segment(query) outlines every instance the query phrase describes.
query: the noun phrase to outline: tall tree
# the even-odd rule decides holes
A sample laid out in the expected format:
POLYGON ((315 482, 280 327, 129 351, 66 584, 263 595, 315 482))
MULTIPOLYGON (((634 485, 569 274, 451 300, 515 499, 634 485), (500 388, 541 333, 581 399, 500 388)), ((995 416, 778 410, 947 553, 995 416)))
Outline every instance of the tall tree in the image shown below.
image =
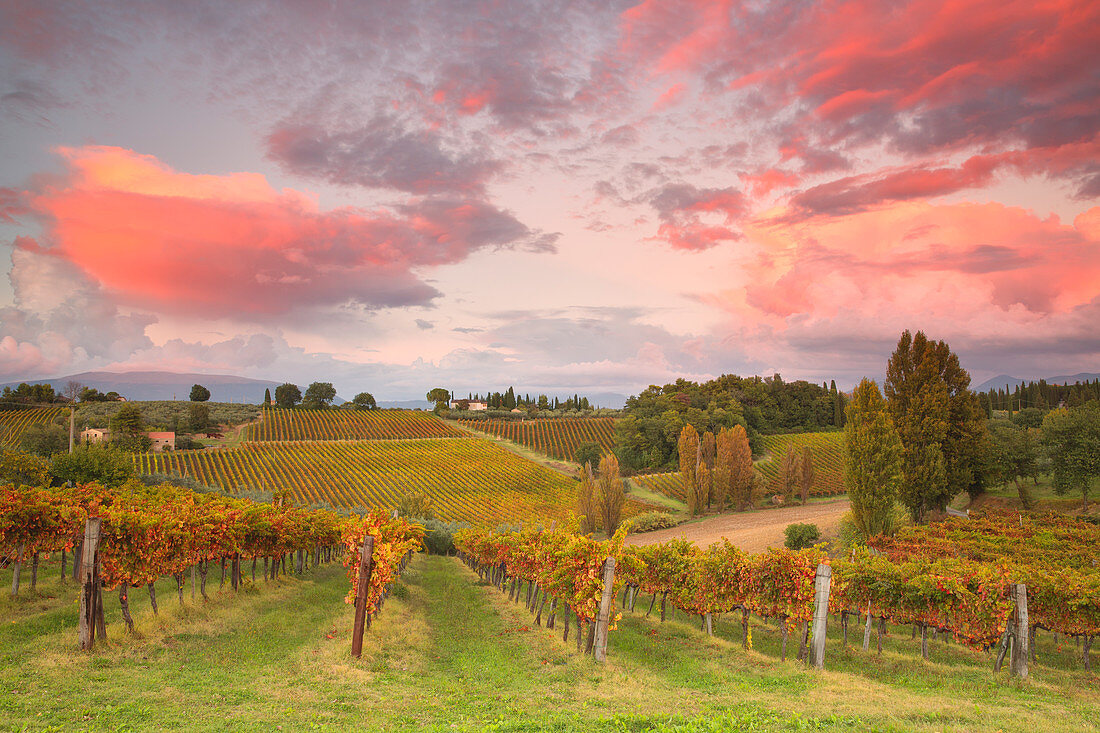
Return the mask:
POLYGON ((375 399, 372 394, 364 392, 358 394, 353 398, 352 403, 356 410, 373 410, 377 408, 377 404, 375 399))
POLYGON ((934 509, 943 510, 952 497, 965 490, 975 495, 982 492, 985 436, 984 417, 976 396, 969 389, 970 377, 944 341, 929 341, 922 331, 913 336, 905 330, 889 361, 885 386, 887 404, 903 446, 902 481, 899 494, 916 522, 923 522, 927 511, 934 509))
POLYGON ((716 439, 716 454, 712 479, 712 496, 714 505, 719 511, 723 511, 730 499, 734 494, 733 481, 738 468, 734 466, 737 459, 735 449, 733 432, 727 428, 722 428, 716 439))
POLYGON ((446 389, 441 387, 437 387, 430 390, 426 395, 426 400, 435 403, 435 410, 438 411, 445 407, 450 397, 450 392, 446 389))
POLYGON ((901 481, 902 443, 894 427, 891 416, 875 382, 864 378, 854 392, 846 412, 845 437, 845 479, 854 520, 857 530, 863 539, 889 532, 891 512, 901 481))
POLYGON ((195 383, 190 390, 189 400, 193 402, 204 402, 209 400, 211 396, 211 392, 203 386, 195 383))
POLYGON ((678 444, 679 461, 681 480, 685 496, 689 504, 689 510, 691 514, 695 514, 695 511, 690 511, 695 508, 691 506, 695 495, 699 448, 699 434, 692 425, 688 424, 683 427, 680 433, 678 444))
POLYGON ((800 463, 800 468, 799 481, 801 502, 804 506, 807 503, 815 477, 812 448, 807 444, 803 448, 800 463))
POLYGON ((280 407, 288 409, 293 408, 302 398, 301 391, 297 385, 289 383, 285 383, 276 388, 275 393, 275 398, 276 404, 280 407))
POLYGON ((796 488, 799 484, 801 469, 800 458, 793 445, 790 445, 781 462, 779 478, 780 489, 786 503, 792 503, 796 488))
POLYGON ((700 458, 702 462, 708 470, 708 479, 707 492, 703 497, 703 502, 706 506, 708 510, 712 508, 714 497, 714 487, 713 483, 716 454, 716 439, 714 433, 707 431, 700 436, 700 458))
POLYGON ((303 398, 303 406, 315 409, 320 409, 327 408, 336 396, 336 391, 332 383, 313 382, 308 386, 303 398))
POLYGON ((580 472, 580 483, 578 497, 577 513, 579 522, 579 532, 583 535, 591 534, 596 531, 599 514, 597 487, 590 463, 586 463, 580 472))
POLYGON ((264 398, 264 405, 270 405, 272 401, 271 393, 270 388, 266 388, 264 398))
POLYGON ((1088 511, 1088 497, 1091 485, 1100 474, 1100 402, 1092 400, 1080 406, 1051 411, 1044 419, 1042 429, 1044 443, 1047 447, 1051 458, 1054 476, 1054 490, 1060 494, 1076 491, 1082 492, 1082 511, 1088 511))
POLYGON ((617 458, 612 454, 606 454, 599 460, 598 503, 604 531, 609 537, 613 535, 621 523, 622 510, 625 503, 625 492, 617 458))
POLYGON ((747 432, 743 425, 735 425, 731 430, 731 438, 734 455, 731 474, 731 488, 732 496, 739 510, 751 507, 753 500, 753 492, 755 481, 752 453, 747 432))

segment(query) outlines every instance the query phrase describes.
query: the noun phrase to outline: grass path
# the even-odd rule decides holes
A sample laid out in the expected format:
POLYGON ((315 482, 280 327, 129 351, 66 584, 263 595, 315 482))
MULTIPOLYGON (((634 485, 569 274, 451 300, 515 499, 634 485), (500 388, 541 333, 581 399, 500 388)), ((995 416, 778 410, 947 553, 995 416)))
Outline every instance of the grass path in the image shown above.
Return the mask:
POLYGON ((158 590, 162 613, 152 617, 144 591, 131 594, 140 635, 131 638, 122 631, 116 597, 107 597, 109 641, 88 655, 75 651, 76 591, 44 573, 39 596, 0 603, 0 730, 217 730, 558 731, 880 730, 887 731, 1098 730, 1099 678, 1081 672, 1072 647, 1059 651, 1043 633, 1032 681, 1022 684, 992 678, 985 654, 934 642, 931 662, 922 662, 907 629, 893 629, 882 657, 841 646, 836 629, 830 631, 826 673, 813 672, 792 661, 780 661, 777 628, 754 622, 754 650, 741 650, 739 618, 719 619, 714 637, 707 637, 682 613, 666 623, 644 615, 649 598, 640 599, 636 614, 626 614, 610 637, 609 663, 600 667, 562 643, 559 635, 534 625, 530 615, 452 558, 417 556, 366 638, 361 661, 349 657, 352 610, 342 601, 348 587, 341 566, 329 565, 234 595, 214 592, 210 603, 179 606, 165 581, 158 590))

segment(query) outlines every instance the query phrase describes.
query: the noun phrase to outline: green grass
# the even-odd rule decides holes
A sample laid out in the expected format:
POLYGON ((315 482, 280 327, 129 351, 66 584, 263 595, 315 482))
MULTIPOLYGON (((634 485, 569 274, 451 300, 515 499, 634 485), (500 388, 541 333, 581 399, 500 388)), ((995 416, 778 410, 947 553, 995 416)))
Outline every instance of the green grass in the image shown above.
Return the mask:
MULTIPOLYGON (((1022 482, 1034 503, 1034 509, 1038 511, 1052 511, 1071 514, 1081 514, 1082 494, 1078 491, 1060 495, 1054 491, 1052 476, 1047 474, 1039 477, 1038 484, 1031 477, 1022 482)), ((978 505, 989 504, 996 506, 1023 508, 1015 482, 1008 482, 1002 485, 989 487, 984 496, 979 500, 978 505)), ((1090 488, 1089 497, 1089 514, 1094 516, 1100 513, 1100 480, 1094 480, 1090 488)), ((951 502, 951 506, 958 509, 965 509, 970 503, 969 496, 965 493, 961 493, 951 502)))
POLYGON ((1098 677, 1084 674, 1071 643, 1059 651, 1048 634, 1040 635, 1040 661, 1024 684, 991 674, 988 656, 941 642, 932 643, 932 661, 922 662, 907 629, 892 629, 882 657, 841 646, 836 628, 830 631, 826 672, 811 671, 794 661, 780 661, 777 629, 754 620, 753 651, 741 650, 739 617, 718 620, 715 638, 700 633, 698 620, 679 615, 666 623, 644 616, 648 596, 612 630, 607 665, 579 656, 554 633, 535 626, 530 615, 453 559, 418 555, 366 638, 361 661, 349 657, 352 608, 342 603, 348 584, 336 564, 248 588, 243 593, 217 592, 217 575, 211 576, 211 602, 179 606, 169 582, 159 583, 160 617, 152 618, 144 591, 131 592, 139 635, 126 635, 118 619, 117 593, 107 594, 109 640, 88 654, 75 650, 75 587, 57 585, 55 563, 41 572, 40 594, 0 603, 0 730, 205 730, 574 731, 878 730, 883 731, 1097 730, 1098 677))

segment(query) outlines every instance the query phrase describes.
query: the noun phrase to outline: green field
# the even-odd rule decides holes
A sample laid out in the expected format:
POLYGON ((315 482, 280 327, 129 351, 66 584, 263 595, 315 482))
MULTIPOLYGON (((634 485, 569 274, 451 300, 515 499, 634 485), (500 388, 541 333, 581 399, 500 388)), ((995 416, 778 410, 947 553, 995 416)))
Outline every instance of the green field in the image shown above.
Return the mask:
POLYGON ((133 457, 139 473, 179 474, 209 485, 230 490, 288 491, 292 501, 304 505, 326 503, 335 506, 392 509, 407 491, 422 491, 432 498, 434 511, 442 519, 492 525, 502 522, 568 520, 577 498, 574 480, 519 456, 487 440, 467 437, 441 440, 326 441, 250 443, 222 450, 140 454, 133 457))
POLYGON ((1073 643, 1058 645, 1043 631, 1028 682, 1010 682, 1005 671, 994 677, 989 655, 933 641, 930 661, 922 661, 908 628, 890 627, 882 657, 842 645, 836 628, 830 628, 824 673, 780 658, 777 628, 753 619, 753 650, 741 650, 739 617, 718 620, 715 637, 707 637, 683 612, 664 624, 644 614, 647 597, 611 631, 607 665, 598 665, 534 622, 529 614, 452 558, 418 556, 366 636, 362 660, 349 657, 352 608, 342 603, 348 587, 342 568, 335 564, 247 587, 237 597, 211 583, 211 602, 178 605, 170 579, 159 582, 160 616, 152 617, 144 591, 130 593, 138 634, 125 633, 115 593, 105 593, 109 639, 88 654, 75 650, 77 605, 74 583, 58 587, 54 562, 41 570, 40 594, 0 599, 0 731, 94 730, 271 731, 654 731, 686 733, 721 731, 1095 731, 1100 729, 1100 677, 1084 673, 1073 643))

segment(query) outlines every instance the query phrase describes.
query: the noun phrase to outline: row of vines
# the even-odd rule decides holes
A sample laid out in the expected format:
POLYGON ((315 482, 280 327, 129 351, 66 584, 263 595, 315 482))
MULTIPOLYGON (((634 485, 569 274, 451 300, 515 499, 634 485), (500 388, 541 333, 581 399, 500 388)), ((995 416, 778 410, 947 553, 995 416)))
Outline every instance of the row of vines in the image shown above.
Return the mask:
POLYGON ((337 442, 333 441, 250 443, 234 449, 140 454, 133 457, 139 474, 177 474, 232 491, 247 489, 286 493, 297 505, 323 504, 351 508, 393 509, 406 493, 417 492, 429 495, 436 515, 443 520, 495 525, 504 522, 564 519, 570 516, 577 493, 573 480, 486 441, 470 437, 447 440, 337 442))
POLYGON ((800 455, 806 446, 812 451, 814 478, 810 491, 810 496, 832 496, 845 493, 844 475, 845 469, 845 440, 843 432, 822 432, 818 433, 801 433, 763 436, 764 444, 767 455, 765 459, 756 462, 756 467, 766 479, 769 493, 779 493, 780 469, 784 455, 792 448, 800 455))
POLYGON ((246 428, 245 439, 251 441, 381 440, 395 440, 461 437, 463 433, 431 413, 407 410, 290 409, 265 407, 259 422, 250 425, 246 428))
MULTIPOLYGON (((367 596, 368 612, 376 609, 385 587, 392 581, 406 556, 420 546, 424 529, 383 513, 344 517, 327 510, 303 510, 284 503, 261 503, 214 494, 203 494, 167 485, 148 487, 134 481, 112 490, 93 483, 72 488, 0 487, 0 560, 14 568, 13 593, 17 593, 20 566, 30 560, 35 564, 56 554, 74 553, 74 567, 79 563, 88 520, 96 519, 96 583, 107 589, 118 588, 123 617, 132 631, 133 623, 128 604, 128 589, 147 586, 152 607, 156 611, 155 581, 163 576, 174 576, 182 604, 184 571, 201 574, 201 593, 205 600, 208 564, 221 565, 223 585, 228 563, 234 590, 242 583, 241 562, 251 560, 253 582, 258 558, 273 579, 296 552, 299 574, 312 555, 314 564, 331 557, 341 545, 358 551, 367 533, 374 537, 373 562, 375 569, 367 596)), ((349 568, 355 598, 354 572, 349 568)), ((103 625, 100 599, 99 625, 103 625)))
POLYGON ((598 444, 604 453, 610 453, 615 441, 614 417, 593 417, 589 418, 541 418, 518 420, 484 419, 465 419, 458 421, 467 427, 509 440, 556 459, 572 461, 581 445, 591 443, 598 444))
MULTIPOLYGON (((993 517, 978 524, 967 534, 973 537, 971 556, 964 550, 950 556, 918 551, 919 536, 904 536, 882 554, 860 549, 841 559, 830 559, 819 549, 748 554, 726 542, 702 549, 682 540, 643 547, 624 547, 621 542, 596 543, 561 532, 493 533, 473 530, 456 538, 456 545, 477 566, 500 569, 506 576, 531 583, 580 610, 583 618, 590 618, 598 592, 598 560, 615 557, 615 586, 626 587, 631 608, 638 594, 651 594, 650 611, 659 598, 663 620, 666 604, 709 621, 712 616, 741 612, 745 646, 751 645, 750 614, 782 621, 785 655, 787 632, 799 629, 803 651, 814 612, 815 584, 819 564, 830 565, 828 610, 841 616, 846 638, 848 616, 866 616, 869 637, 872 619, 922 629, 950 635, 972 648, 990 648, 1004 639, 1016 603, 1010 593, 1012 583, 1026 583, 1032 633, 1038 628, 1083 639, 1086 670, 1092 638, 1100 631, 1100 573, 1094 564, 1100 548, 1100 528, 1070 520, 1036 520, 1031 527, 1053 549, 1060 541, 1067 548, 1062 552, 1021 552, 1014 557, 1012 548, 1027 542, 1018 517, 993 517), (999 542, 1007 557, 992 558, 988 547, 999 542)), ((965 531, 952 524, 929 532, 957 536, 965 531)))
POLYGON ((0 411, 0 446, 8 448, 18 448, 25 431, 32 426, 50 424, 64 412, 66 408, 58 407, 38 407, 36 408, 0 411))

